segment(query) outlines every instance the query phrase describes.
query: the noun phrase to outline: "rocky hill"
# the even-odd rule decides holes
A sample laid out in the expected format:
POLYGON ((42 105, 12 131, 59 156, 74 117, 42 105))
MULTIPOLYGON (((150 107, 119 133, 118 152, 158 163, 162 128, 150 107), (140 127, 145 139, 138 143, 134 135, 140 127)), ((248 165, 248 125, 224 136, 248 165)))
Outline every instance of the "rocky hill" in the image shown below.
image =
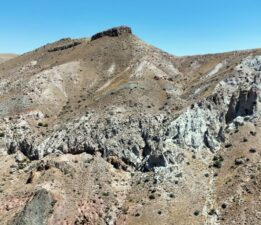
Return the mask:
POLYGON ((63 39, 0 64, 0 178, 0 224, 29 225, 53 224, 58 225, 103 224, 115 225, 130 224, 137 225, 180 224, 188 225, 251 224, 256 225, 261 218, 260 179, 261 129, 260 125, 261 83, 261 49, 232 52, 221 54, 176 57, 147 44, 134 35, 129 27, 118 27, 98 33, 90 38, 76 39, 63 39))

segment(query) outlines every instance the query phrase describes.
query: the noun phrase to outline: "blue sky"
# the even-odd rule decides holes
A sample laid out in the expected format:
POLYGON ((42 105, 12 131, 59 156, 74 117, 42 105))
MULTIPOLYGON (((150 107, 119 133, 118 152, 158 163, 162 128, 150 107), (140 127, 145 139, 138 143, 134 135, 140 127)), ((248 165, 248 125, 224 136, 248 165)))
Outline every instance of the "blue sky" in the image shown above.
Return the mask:
POLYGON ((65 37, 88 37, 95 33, 104 29, 119 25, 126 25, 131 26, 135 34, 145 41, 175 55, 187 55, 220 52, 261 47, 261 0, 98 0, 70 0, 0 0, 0 52, 23 53, 34 49, 38 47, 65 37))

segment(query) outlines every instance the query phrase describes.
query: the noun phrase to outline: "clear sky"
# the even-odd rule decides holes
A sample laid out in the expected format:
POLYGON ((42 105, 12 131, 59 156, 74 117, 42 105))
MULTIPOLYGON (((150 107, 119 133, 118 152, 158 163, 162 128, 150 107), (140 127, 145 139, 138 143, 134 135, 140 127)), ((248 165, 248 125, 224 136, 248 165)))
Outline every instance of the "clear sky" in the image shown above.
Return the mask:
POLYGON ((23 53, 34 49, 43 45, 65 37, 87 37, 97 32, 114 26, 123 25, 131 26, 135 34, 145 41, 175 55, 187 55, 220 52, 261 47, 261 0, 0 0, 0 52, 5 53, 23 53))

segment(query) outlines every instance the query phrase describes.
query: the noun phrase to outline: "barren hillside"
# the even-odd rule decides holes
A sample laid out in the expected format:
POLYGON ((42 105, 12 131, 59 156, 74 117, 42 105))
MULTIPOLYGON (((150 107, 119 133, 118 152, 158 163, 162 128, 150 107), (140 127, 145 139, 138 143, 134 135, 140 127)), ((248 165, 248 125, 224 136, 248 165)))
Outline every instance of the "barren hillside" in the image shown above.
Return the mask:
POLYGON ((2 63, 6 61, 14 58, 18 56, 14 54, 0 54, 0 63, 2 63))
POLYGON ((97 34, 90 38, 76 39, 63 39, 0 64, 0 168, 0 224, 31 225, 78 225, 82 224, 137 225, 157 225, 161 224, 176 225, 223 225, 240 224, 257 225, 261 218, 260 179, 261 129, 260 125, 261 87, 261 49, 218 54, 181 57, 176 57, 147 44, 134 35, 129 27, 118 27, 97 34))

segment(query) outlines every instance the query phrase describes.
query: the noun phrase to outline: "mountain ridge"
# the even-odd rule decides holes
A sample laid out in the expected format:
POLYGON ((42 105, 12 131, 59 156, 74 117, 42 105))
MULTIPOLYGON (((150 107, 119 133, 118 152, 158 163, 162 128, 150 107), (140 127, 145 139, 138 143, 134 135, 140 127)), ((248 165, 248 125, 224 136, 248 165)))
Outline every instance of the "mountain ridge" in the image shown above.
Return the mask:
POLYGON ((19 224, 19 220, 31 225, 30 218, 40 224, 181 224, 257 224, 259 220, 260 201, 256 200, 260 194, 260 130, 261 50, 239 51, 221 54, 214 54, 179 57, 173 56, 145 43, 133 34, 130 28, 116 27, 97 34, 90 38, 72 39, 68 38, 49 44, 0 64, 0 160, 5 163, 0 164, 1 189, 0 224, 19 224))

